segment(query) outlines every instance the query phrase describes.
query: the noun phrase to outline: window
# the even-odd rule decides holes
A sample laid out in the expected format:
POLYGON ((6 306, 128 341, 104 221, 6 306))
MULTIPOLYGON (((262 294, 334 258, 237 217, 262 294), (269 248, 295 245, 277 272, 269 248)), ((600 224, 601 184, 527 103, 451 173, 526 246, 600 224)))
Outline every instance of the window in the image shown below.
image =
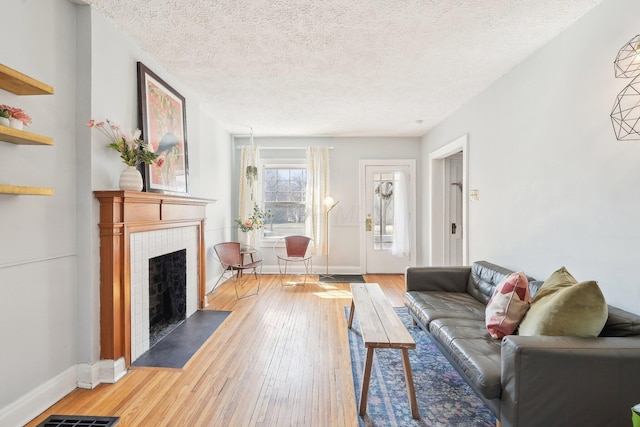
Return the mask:
POLYGON ((306 204, 306 169, 303 164, 264 164, 262 177, 264 209, 270 212, 271 216, 264 227, 264 237, 271 238, 280 238, 288 235, 305 234, 306 204))

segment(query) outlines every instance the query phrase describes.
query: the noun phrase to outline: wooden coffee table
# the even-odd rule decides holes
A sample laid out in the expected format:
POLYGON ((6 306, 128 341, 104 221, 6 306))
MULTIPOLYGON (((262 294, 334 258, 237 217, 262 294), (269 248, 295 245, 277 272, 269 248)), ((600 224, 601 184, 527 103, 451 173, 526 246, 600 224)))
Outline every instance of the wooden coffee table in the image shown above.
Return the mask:
POLYGON ((351 330, 355 311, 357 306, 359 323, 363 340, 367 350, 362 383, 359 412, 361 416, 366 414, 366 409, 373 356, 375 348, 392 348, 401 350, 403 364, 408 396, 413 418, 420 419, 408 351, 410 349, 415 349, 416 344, 377 283, 350 283, 353 298, 351 306, 348 326, 351 330))

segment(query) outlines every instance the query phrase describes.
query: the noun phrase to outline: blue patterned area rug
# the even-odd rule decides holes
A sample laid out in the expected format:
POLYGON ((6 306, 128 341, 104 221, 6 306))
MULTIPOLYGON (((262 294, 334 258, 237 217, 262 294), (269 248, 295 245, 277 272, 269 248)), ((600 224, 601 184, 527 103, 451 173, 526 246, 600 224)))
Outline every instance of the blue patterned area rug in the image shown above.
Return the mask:
MULTIPOLYGON (((358 418, 360 426, 418 426, 465 427, 496 426, 496 419, 438 349, 429 334, 412 324, 407 309, 403 307, 395 309, 416 342, 416 349, 409 352, 419 410, 421 419, 415 421, 411 415, 408 399, 400 349, 376 349, 373 362, 367 407, 367 415, 358 418)), ((365 349, 359 330, 356 311, 353 329, 348 331, 352 368, 356 398, 356 411, 359 407, 360 394, 365 357, 365 349)), ((349 307, 345 307, 345 314, 348 319, 349 307)))

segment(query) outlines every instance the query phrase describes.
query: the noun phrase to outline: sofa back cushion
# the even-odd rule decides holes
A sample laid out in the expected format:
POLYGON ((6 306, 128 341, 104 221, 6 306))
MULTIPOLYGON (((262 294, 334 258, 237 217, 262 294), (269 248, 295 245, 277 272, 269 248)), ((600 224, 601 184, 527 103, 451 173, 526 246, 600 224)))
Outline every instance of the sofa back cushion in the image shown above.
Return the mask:
POLYGON ((579 282, 563 267, 552 274, 538 291, 531 304, 530 308, 519 327, 519 335, 525 336, 538 335, 592 337, 598 336, 606 322, 608 313, 605 299, 596 281, 579 282))
POLYGON ((485 314, 485 321, 489 334, 495 339, 499 339, 514 332, 517 327, 529 308, 530 302, 530 295, 527 277, 521 272, 510 274, 498 284, 492 297, 486 307, 485 314))
POLYGON ((515 272, 499 266, 485 261, 477 261, 472 265, 466 292, 485 305, 487 305, 494 292, 496 286, 509 275, 515 272))
POLYGON ((600 336, 607 337, 618 337, 635 336, 640 335, 640 316, 620 309, 612 306, 608 306, 608 317, 604 327, 600 333, 600 336))
POLYGON ((529 285, 530 297, 532 301, 536 296, 537 292, 544 283, 544 281, 535 280, 529 279, 529 285))

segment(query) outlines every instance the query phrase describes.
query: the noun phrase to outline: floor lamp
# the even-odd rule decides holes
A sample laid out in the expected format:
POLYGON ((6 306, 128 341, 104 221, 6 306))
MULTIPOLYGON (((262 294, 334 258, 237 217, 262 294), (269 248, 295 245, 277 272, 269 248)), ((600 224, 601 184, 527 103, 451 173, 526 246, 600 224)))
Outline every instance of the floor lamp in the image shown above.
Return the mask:
POLYGON ((329 239, 329 212, 340 202, 334 200, 331 196, 327 196, 323 202, 326 210, 325 213, 325 240, 327 248, 326 271, 326 275, 320 275, 320 280, 325 279, 333 279, 333 275, 329 275, 329 254, 330 250, 329 239))

